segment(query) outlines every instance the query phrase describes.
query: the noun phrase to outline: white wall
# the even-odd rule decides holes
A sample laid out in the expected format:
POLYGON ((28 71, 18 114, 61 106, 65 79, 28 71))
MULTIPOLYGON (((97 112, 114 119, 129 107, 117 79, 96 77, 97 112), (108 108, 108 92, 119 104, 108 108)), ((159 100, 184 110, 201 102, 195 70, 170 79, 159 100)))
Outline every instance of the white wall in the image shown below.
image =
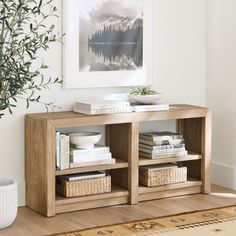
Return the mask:
MULTIPOLYGON (((158 40, 156 43, 158 52, 155 61, 156 70, 155 86, 159 91, 163 92, 163 102, 176 103, 185 103, 201 105, 205 105, 205 93, 206 35, 206 0, 158 0, 157 20, 158 40)), ((19 103, 18 108, 14 110, 13 116, 7 114, 0 122, 0 177, 6 177, 13 178, 17 180, 19 184, 19 204, 24 205, 24 121, 24 117, 25 113, 38 112, 44 112, 44 108, 36 104, 26 111, 24 103, 19 103)), ((53 86, 50 90, 43 92, 42 97, 49 101, 55 99, 57 103, 64 110, 71 109, 72 103, 80 98, 102 97, 114 93, 124 93, 130 89, 124 88, 96 89, 70 90, 65 90, 57 86, 53 86)), ((61 76, 61 65, 62 61, 61 50, 61 45, 57 45, 48 53, 45 60, 52 68, 50 75, 55 76, 61 76)), ((59 10, 59 14, 61 14, 61 1, 54 0, 59 10)), ((62 26, 59 18, 56 23, 59 28, 62 26)))
POLYGON ((213 182, 224 186, 236 189, 236 104, 236 98, 235 94, 236 86, 236 16, 236 0, 208 0, 208 47, 207 94, 207 105, 213 109, 213 134, 212 153, 213 163, 212 167, 213 178, 213 182))

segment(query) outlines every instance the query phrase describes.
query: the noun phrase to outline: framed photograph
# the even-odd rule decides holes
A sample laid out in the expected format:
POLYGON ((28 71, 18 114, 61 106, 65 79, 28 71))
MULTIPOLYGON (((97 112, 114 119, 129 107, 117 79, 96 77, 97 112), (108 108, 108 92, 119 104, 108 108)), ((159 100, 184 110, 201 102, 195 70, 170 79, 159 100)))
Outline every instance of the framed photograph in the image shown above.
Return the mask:
POLYGON ((154 75, 154 68, 153 64, 154 58, 154 0, 63 0, 63 31, 65 34, 63 50, 63 62, 64 88, 114 87, 119 86, 128 86, 151 85, 154 75))

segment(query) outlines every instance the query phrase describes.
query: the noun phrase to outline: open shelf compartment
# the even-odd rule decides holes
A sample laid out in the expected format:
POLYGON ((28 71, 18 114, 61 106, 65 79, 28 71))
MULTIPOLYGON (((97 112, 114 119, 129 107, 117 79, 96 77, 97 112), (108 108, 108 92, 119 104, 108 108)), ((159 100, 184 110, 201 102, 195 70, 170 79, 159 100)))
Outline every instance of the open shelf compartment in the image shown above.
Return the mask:
POLYGON ((169 197, 185 195, 201 193, 202 189, 202 181, 198 180, 188 180, 187 182, 183 183, 174 184, 162 185, 164 186, 151 187, 139 186, 139 201, 143 201, 157 199, 165 198, 169 197))
POLYGON ((129 191, 126 189, 118 186, 112 185, 112 189, 111 192, 107 193, 97 194, 78 197, 68 198, 64 197, 60 195, 56 195, 56 213, 61 213, 71 211, 81 210, 86 209, 102 207, 121 204, 126 204, 128 203, 129 191))

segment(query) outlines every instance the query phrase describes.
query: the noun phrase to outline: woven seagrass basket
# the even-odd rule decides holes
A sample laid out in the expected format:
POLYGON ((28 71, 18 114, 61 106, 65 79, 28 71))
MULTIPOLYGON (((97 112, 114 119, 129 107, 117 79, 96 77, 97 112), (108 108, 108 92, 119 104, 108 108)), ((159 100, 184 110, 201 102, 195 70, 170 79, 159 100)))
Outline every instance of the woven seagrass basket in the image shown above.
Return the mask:
POLYGON ((57 193, 65 197, 73 197, 84 196, 88 195, 104 193, 112 191, 111 190, 111 176, 107 175, 109 176, 81 180, 75 181, 68 181, 61 179, 57 180, 56 189, 57 193))
POLYGON ((185 182, 187 181, 187 167, 178 167, 180 168, 160 169, 141 169, 139 172, 139 181, 142 185, 150 187, 153 186, 157 186, 171 184, 185 182))

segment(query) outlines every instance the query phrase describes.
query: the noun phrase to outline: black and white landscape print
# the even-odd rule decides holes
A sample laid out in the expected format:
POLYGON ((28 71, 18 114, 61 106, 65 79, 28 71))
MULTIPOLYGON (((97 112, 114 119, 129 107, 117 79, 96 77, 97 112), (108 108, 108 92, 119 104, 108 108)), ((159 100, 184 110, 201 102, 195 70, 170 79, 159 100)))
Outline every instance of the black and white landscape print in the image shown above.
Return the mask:
POLYGON ((79 59, 79 64, 80 72, 107 71, 116 71, 135 70, 140 69, 143 65, 143 0, 79 0, 80 4, 79 27, 80 27, 79 34, 80 48, 79 59))

